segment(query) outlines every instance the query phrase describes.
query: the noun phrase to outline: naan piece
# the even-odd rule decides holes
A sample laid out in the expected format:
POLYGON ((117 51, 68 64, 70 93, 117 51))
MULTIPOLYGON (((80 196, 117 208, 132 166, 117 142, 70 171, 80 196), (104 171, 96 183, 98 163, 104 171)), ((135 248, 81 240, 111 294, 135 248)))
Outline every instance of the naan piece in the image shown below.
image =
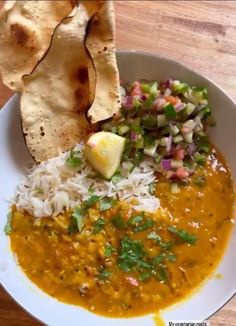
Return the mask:
MULTIPOLYGON (((104 0, 106 1, 100 1, 101 7, 93 18, 90 24, 86 40, 86 46, 92 59, 96 74, 96 80, 95 97, 92 105, 88 112, 88 116, 91 120, 92 124, 109 118, 119 112, 121 104, 119 81, 119 72, 117 66, 115 50, 114 34, 115 24, 113 2, 104 0)), ((93 81, 94 77, 93 73, 88 72, 91 82, 93 81)))
POLYGON ((75 6, 76 2, 72 0, 58 1, 40 1, 33 0, 29 1, 6 1, 0 13, 0 70, 2 74, 3 83, 11 89, 15 91, 22 91, 23 87, 22 76, 26 74, 30 74, 39 61, 40 61, 50 45, 53 32, 59 23, 70 14, 75 6))
POLYGON ((85 113, 90 105, 90 86, 88 78, 88 66, 90 63, 84 44, 84 40, 88 23, 90 19, 98 10, 99 2, 95 1, 81 1, 76 14, 71 18, 66 18, 57 28, 54 33, 51 46, 47 54, 35 69, 31 75, 23 77, 24 89, 21 99, 21 110, 23 130, 27 145, 36 162, 40 162, 58 155, 58 151, 65 151, 70 149, 76 144, 81 141, 90 130, 90 126, 87 121, 85 113))

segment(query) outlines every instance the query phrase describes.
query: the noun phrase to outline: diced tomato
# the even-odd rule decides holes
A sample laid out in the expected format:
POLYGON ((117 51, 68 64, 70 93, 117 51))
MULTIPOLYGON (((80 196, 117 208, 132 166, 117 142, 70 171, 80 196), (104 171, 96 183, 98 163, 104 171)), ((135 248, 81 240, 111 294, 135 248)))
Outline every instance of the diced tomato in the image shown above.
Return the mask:
POLYGON ((130 95, 133 96, 140 96, 142 95, 142 91, 140 85, 141 84, 137 81, 135 81, 132 89, 130 95))
POLYGON ((183 160, 185 156, 185 149, 180 149, 176 151, 174 155, 175 159, 179 160, 183 160))
POLYGON ((164 99, 168 102, 169 102, 174 105, 178 103, 179 102, 179 98, 178 97, 174 97, 169 95, 170 96, 164 96, 164 99))
POLYGON ((189 175, 189 173, 186 168, 182 167, 181 167, 177 169, 176 174, 177 177, 182 180, 183 179, 188 177, 189 175))

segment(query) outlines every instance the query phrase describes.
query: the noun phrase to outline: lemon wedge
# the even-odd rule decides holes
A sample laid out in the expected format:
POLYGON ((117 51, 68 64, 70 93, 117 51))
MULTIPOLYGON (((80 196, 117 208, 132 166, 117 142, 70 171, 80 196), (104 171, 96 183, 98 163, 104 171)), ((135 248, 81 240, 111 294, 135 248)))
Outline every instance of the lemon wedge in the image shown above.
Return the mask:
POLYGON ((125 138, 112 133, 108 132, 101 131, 94 134, 89 138, 85 146, 84 153, 85 157, 91 164, 103 177, 107 179, 111 178, 116 171, 120 165, 122 154, 124 150, 125 142, 125 138))

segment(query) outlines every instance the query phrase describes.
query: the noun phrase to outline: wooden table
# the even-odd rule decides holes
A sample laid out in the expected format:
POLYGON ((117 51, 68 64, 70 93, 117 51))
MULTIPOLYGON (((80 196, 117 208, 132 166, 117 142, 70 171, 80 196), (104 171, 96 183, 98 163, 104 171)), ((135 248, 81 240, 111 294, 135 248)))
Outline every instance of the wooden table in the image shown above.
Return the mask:
MULTIPOLYGON (((232 98, 236 101, 236 1, 177 1, 123 1, 115 0, 117 27, 117 49, 135 49, 157 53, 176 59, 184 63, 212 79, 225 89, 232 98)), ((8 295, 4 290, 0 289, 0 326, 14 326, 41 325, 21 309, 8 295)), ((211 318, 211 325, 216 326, 236 326, 236 298, 234 298, 222 309, 211 318)), ((12 93, 0 83, 0 107, 3 106, 12 93)))

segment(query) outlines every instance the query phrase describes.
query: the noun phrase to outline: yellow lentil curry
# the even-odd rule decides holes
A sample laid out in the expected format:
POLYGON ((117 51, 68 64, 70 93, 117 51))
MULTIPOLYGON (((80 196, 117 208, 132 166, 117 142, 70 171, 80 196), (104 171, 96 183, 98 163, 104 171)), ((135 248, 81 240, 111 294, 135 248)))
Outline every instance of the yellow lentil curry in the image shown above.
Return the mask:
POLYGON ((233 189, 229 170, 223 159, 214 148, 208 157, 206 166, 198 168, 188 184, 181 186, 179 193, 171 193, 169 181, 160 176, 155 191, 161 203, 161 208, 154 214, 134 211, 129 203, 101 200, 92 195, 82 208, 86 210, 86 217, 81 225, 81 232, 74 232, 71 213, 67 212, 54 218, 46 218, 36 219, 25 212, 19 212, 13 209, 11 240, 11 248, 18 258, 19 264, 30 279, 48 294, 64 302, 82 306, 98 314, 107 316, 128 317, 146 314, 167 306, 185 297, 205 279, 214 269, 224 251, 232 225, 233 189), (200 177, 204 184, 198 182, 200 177))

